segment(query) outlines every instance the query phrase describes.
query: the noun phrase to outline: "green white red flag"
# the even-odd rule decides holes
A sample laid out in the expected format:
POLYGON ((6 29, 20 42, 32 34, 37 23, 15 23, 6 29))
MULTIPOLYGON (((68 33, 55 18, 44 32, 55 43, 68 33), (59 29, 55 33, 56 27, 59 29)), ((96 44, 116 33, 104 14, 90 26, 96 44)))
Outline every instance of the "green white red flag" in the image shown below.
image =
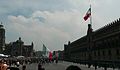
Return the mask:
POLYGON ((84 17, 85 22, 91 15, 91 9, 90 7, 84 17))

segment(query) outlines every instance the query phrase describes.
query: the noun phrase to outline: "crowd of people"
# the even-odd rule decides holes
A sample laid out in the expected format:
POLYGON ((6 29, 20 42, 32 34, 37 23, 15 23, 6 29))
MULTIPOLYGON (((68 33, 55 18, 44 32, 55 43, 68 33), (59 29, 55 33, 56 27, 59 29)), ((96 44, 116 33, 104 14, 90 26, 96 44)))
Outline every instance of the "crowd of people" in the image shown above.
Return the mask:
MULTIPOLYGON (((56 59, 42 58, 27 58, 23 59, 9 58, 4 58, 6 59, 3 58, 1 59, 0 60, 0 70, 20 70, 19 67, 20 66, 22 66, 22 70, 26 70, 26 65, 28 64, 37 63, 38 65, 38 70, 45 70, 45 67, 44 69, 42 65, 49 63, 58 63, 58 59, 56 57, 56 59)), ((69 66, 66 70, 82 70, 80 69, 74 69, 77 67, 73 66, 69 66)))
POLYGON ((26 66, 27 64, 38 63, 38 70, 44 70, 44 68, 42 68, 42 65, 48 63, 54 63, 54 62, 58 63, 58 59, 54 59, 44 58, 39 58, 36 57, 32 58, 20 58, 22 59, 14 58, 0 58, 0 70, 19 70, 19 68, 20 64, 22 66, 22 70, 26 70, 26 66))

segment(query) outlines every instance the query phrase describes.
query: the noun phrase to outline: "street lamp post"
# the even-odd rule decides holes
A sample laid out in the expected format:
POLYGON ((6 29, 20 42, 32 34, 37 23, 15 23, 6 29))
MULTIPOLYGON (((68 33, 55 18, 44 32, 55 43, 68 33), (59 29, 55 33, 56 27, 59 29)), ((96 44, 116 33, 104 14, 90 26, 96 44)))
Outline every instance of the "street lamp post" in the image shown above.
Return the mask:
POLYGON ((20 41, 21 53, 21 57, 22 55, 22 46, 20 41))

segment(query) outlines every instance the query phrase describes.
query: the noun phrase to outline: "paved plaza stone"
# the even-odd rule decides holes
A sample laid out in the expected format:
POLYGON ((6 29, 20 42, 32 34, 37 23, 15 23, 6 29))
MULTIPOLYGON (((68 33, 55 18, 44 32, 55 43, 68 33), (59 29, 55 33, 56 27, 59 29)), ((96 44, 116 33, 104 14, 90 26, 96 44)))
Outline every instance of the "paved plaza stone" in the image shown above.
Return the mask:
MULTIPOLYGON (((66 70, 67 67, 71 65, 75 65, 79 67, 83 70, 95 70, 94 67, 89 68, 85 65, 75 64, 77 63, 65 62, 61 62, 57 63, 58 64, 54 63, 45 64, 42 66, 46 69, 44 70, 66 70)), ((25 70, 37 70, 38 68, 38 64, 36 63, 32 63, 34 64, 30 64, 26 65, 27 69, 25 70)), ((103 68, 99 68, 96 70, 105 70, 103 68)), ((113 70, 112 68, 108 68, 107 70, 113 70)), ((22 66, 18 67, 21 69, 19 70, 22 70, 22 66)), ((120 69, 114 69, 115 70, 120 70, 120 69)))

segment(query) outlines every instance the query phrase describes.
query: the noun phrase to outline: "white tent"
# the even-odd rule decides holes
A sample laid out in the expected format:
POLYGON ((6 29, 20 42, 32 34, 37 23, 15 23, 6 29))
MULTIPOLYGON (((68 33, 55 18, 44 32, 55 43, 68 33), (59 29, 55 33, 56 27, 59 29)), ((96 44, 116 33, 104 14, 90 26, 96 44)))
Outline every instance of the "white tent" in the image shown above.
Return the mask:
POLYGON ((8 55, 0 54, 0 57, 6 57, 7 59, 8 55))

